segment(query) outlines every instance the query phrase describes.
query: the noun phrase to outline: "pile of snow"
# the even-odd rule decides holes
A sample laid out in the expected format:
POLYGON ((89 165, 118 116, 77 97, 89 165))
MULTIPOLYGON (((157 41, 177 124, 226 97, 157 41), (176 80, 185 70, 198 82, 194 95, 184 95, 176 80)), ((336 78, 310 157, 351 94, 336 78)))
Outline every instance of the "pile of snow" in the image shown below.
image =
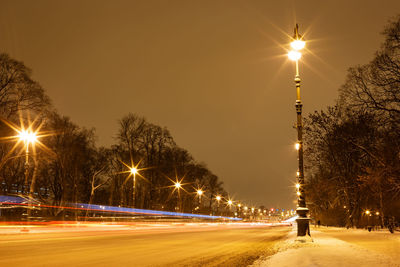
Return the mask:
MULTIPOLYGON (((265 259, 258 260, 251 266, 258 267, 268 266, 279 267, 291 266, 302 267, 320 266, 327 267, 347 266, 368 267, 396 267, 400 267, 400 262, 386 255, 369 250, 329 236, 330 234, 314 230, 312 233, 313 242, 309 242, 305 243, 295 242, 296 236, 296 232, 292 231, 285 242, 278 243, 277 247, 278 253, 265 259)), ((365 230, 364 234, 369 234, 365 230)), ((399 244, 399 254, 400 252, 400 242, 399 244)))

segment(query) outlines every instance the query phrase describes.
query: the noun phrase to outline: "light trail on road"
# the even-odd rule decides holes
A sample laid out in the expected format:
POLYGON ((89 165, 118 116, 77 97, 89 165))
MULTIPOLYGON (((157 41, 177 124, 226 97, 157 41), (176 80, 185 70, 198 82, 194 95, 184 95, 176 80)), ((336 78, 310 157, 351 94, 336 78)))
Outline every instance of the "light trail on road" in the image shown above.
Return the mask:
POLYGON ((31 203, 29 203, 30 200, 25 199, 21 197, 11 196, 1 196, 0 194, 0 208, 8 208, 13 205, 32 209, 33 208, 38 208, 42 209, 44 208, 59 209, 77 211, 84 211, 99 212, 104 214, 111 213, 139 215, 156 216, 171 217, 194 218, 204 219, 221 220, 239 221, 243 219, 241 218, 225 216, 218 216, 199 214, 174 212, 166 211, 154 210, 112 206, 91 204, 79 203, 70 203, 66 206, 58 206, 43 204, 37 201, 31 200, 31 203), (1 207, 1 206, 5 205, 5 207, 1 207))

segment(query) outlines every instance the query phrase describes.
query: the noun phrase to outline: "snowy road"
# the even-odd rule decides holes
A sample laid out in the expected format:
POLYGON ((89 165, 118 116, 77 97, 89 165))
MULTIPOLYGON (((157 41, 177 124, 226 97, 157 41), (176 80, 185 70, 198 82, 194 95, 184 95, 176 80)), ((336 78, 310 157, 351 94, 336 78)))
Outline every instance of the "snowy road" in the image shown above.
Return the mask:
POLYGON ((267 226, 239 224, 208 224, 170 225, 143 226, 143 227, 134 226, 126 228, 121 227, 106 229, 102 227, 69 231, 57 230, 45 232, 33 229, 29 233, 7 234, 0 234, 0 266, 138 266, 161 266, 165 265, 176 266, 182 265, 193 266, 205 265, 210 266, 222 265, 227 266, 245 266, 251 263, 261 255, 272 253, 270 249, 290 231, 290 227, 284 226, 275 227, 267 226))

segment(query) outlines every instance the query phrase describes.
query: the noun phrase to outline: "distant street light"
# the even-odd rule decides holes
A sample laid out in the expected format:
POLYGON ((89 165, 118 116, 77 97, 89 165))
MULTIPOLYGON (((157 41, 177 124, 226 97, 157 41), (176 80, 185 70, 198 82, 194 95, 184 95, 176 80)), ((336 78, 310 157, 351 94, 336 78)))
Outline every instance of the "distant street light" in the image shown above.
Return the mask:
POLYGON ((216 214, 218 214, 219 207, 221 199, 221 196, 219 195, 218 194, 215 198, 217 202, 217 207, 216 214))
POLYGON ((24 143, 25 156, 24 175, 25 177, 23 193, 29 192, 29 198, 31 198, 35 190, 35 185, 36 175, 33 175, 31 181, 30 186, 28 186, 30 163, 29 164, 30 150, 30 145, 31 147, 35 162, 36 162, 36 148, 37 146, 42 149, 48 154, 55 155, 47 146, 42 143, 39 139, 44 137, 54 135, 54 133, 41 131, 44 122, 38 123, 40 120, 36 119, 32 122, 28 118, 28 124, 24 125, 24 121, 21 114, 20 121, 20 126, 17 125, 5 119, 1 118, 0 119, 4 124, 14 130, 17 134, 13 136, 3 137, 0 139, 5 140, 11 140, 16 142, 12 148, 5 154, 0 162, 0 169, 7 160, 21 156, 22 153, 20 153, 16 156, 10 157, 17 147, 19 147, 20 143, 24 143))
POLYGON ((196 193, 198 197, 198 203, 199 211, 200 213, 201 205, 201 198, 204 192, 201 188, 200 188, 196 190, 196 193))
POLYGON ((141 175, 140 171, 146 170, 148 168, 138 168, 141 163, 141 160, 135 165, 131 157, 131 163, 130 165, 120 160, 120 162, 129 170, 120 172, 123 173, 128 173, 128 177, 125 179, 124 184, 129 180, 132 175, 132 207, 135 208, 136 204, 136 177, 137 175, 143 179, 148 180, 142 175, 141 175))
POLYGON ((27 217, 28 222, 31 215, 31 204, 32 196, 34 188, 34 176, 32 179, 31 184, 28 188, 29 165, 29 148, 30 144, 33 148, 38 139, 37 133, 33 131, 29 128, 28 130, 24 130, 18 131, 18 137, 20 142, 24 142, 25 148, 25 163, 24 167, 25 169, 24 173, 25 177, 24 185, 27 189, 27 191, 29 187, 29 195, 28 204, 29 208, 27 213, 28 219, 27 217))
MULTIPOLYGON (((230 199, 227 201, 227 205, 229 206, 229 212, 233 211, 232 210, 233 201, 230 199)), ((231 214, 228 215, 231 216, 231 214)))
POLYGON ((38 138, 36 133, 29 130, 21 130, 18 136, 20 141, 24 142, 25 148, 25 186, 27 186, 29 173, 29 147, 30 143, 33 147, 38 138))
POLYGON ((185 191, 183 187, 182 187, 184 184, 182 182, 184 178, 181 178, 181 180, 178 180, 177 176, 175 181, 174 181, 169 178, 168 178, 173 184, 172 186, 168 186, 173 188, 172 195, 176 190, 177 192, 177 205, 176 209, 180 211, 182 210, 181 197, 180 191, 181 189, 185 191))
POLYGON ((302 120, 302 104, 300 96, 300 85, 299 64, 298 62, 301 57, 301 50, 305 47, 305 43, 302 36, 298 32, 298 25, 297 23, 294 29, 294 34, 293 39, 291 43, 293 50, 288 53, 288 57, 295 62, 296 72, 295 79, 296 91, 297 97, 296 102, 297 124, 296 122, 297 134, 297 141, 295 145, 296 149, 298 152, 298 173, 297 177, 298 183, 298 189, 297 193, 298 197, 298 207, 296 211, 298 215, 297 222, 297 236, 300 237, 310 235, 309 220, 310 220, 307 215, 309 209, 306 207, 306 203, 304 191, 304 176, 303 155, 302 120))
POLYGON ((174 185, 176 189, 180 189, 181 187, 181 183, 180 182, 176 182, 174 185))
POLYGON ((298 143, 295 144, 295 149, 298 150, 300 149, 300 144, 298 143))
POLYGON ((238 213, 240 217, 241 211, 241 205, 242 207, 241 203, 239 203, 237 205, 238 209, 238 213))
POLYGON ((130 168, 130 172, 133 176, 133 201, 132 199, 133 204, 132 207, 135 207, 136 199, 136 174, 138 173, 138 169, 134 166, 130 168))
POLYGON ((370 220, 370 218, 368 218, 372 215, 371 214, 370 210, 366 210, 365 213, 367 217, 367 227, 368 231, 371 231, 370 220))

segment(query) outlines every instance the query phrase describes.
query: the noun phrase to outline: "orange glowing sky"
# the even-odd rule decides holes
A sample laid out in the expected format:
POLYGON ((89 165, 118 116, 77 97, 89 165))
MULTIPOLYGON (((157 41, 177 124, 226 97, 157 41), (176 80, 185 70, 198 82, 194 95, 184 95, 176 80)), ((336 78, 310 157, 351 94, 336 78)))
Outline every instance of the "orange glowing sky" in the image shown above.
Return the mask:
POLYGON ((296 152, 293 147, 296 136, 293 126, 296 118, 295 107, 294 67, 285 55, 295 22, 300 24, 300 33, 305 35, 309 52, 301 59, 302 97, 305 113, 333 104, 339 87, 344 81, 347 68, 368 62, 383 40, 380 34, 388 20, 400 10, 400 1, 265 1, 210 1, 151 1, 52 1, 14 1, 0 0, 0 50, 23 62, 32 69, 34 78, 42 84, 59 112, 70 117, 81 126, 96 127, 100 145, 111 145, 117 130, 117 120, 130 111, 145 116, 149 121, 168 128, 179 145, 189 150, 198 161, 202 161, 223 180, 228 191, 238 200, 270 206, 294 207, 295 191, 293 187, 297 167, 296 152))

